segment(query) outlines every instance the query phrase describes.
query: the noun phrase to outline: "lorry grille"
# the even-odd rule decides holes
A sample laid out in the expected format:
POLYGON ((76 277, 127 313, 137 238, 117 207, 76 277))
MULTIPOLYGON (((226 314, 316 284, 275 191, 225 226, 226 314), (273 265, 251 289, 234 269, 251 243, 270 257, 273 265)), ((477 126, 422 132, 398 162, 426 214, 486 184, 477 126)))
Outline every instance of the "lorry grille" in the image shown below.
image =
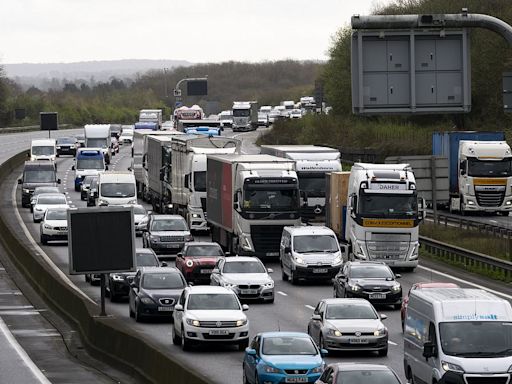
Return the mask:
POLYGON ((465 377, 467 384, 508 384, 509 382, 509 375, 507 374, 508 375, 484 376, 472 376, 466 375, 465 377))
POLYGON ((476 196, 478 204, 482 207, 498 207, 502 205, 505 195, 505 191, 476 191, 476 196))
POLYGON ((405 259, 407 255, 409 248, 409 242, 380 242, 369 241, 367 244, 367 248, 370 258, 371 259, 392 260, 405 259))
POLYGON ((276 225, 262 226, 264 225, 255 225, 251 227, 251 235, 254 247, 257 254, 261 254, 269 256, 279 256, 279 250, 282 233, 284 226, 276 225))

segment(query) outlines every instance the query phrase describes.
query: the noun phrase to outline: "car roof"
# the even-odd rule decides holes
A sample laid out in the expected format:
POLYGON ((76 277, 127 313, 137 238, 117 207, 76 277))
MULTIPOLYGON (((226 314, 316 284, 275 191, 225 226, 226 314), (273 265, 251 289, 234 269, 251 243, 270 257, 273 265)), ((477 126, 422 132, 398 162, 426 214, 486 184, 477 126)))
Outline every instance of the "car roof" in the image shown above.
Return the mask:
POLYGON ((64 193, 42 193, 37 195, 38 199, 41 197, 66 197, 64 193))
POLYGON ((58 193, 60 193, 60 192, 59 188, 60 187, 52 186, 37 186, 36 188, 35 186, 34 192, 38 191, 39 190, 47 190, 52 189, 50 190, 55 190, 59 191, 58 193))
POLYGON ((136 254, 148 254, 155 255, 154 251, 150 248, 136 248, 135 251, 136 254))
POLYGON ((230 257, 226 257, 225 260, 226 263, 235 262, 261 262, 261 260, 260 259, 256 257, 246 256, 234 256, 230 257))
POLYGON ((190 294, 210 294, 214 293, 223 294, 231 294, 236 295, 233 290, 220 286, 199 285, 197 286, 191 286, 187 288, 190 294))
POLYGON ((329 228, 325 226, 286 226, 285 229, 293 235, 318 235, 322 234, 327 235, 334 235, 334 232, 329 228))
POLYGON ((347 363, 343 362, 345 363, 334 363, 328 365, 331 366, 335 366, 337 367, 339 371, 358 371, 362 370, 385 371, 392 371, 390 368, 384 365, 378 364, 356 363, 347 363))
POLYGON ((389 268, 389 266, 383 262, 371 261, 348 261, 349 265, 352 266, 366 266, 370 265, 379 266, 384 266, 389 268))
POLYGON ((189 242, 185 243, 185 247, 194 246, 211 246, 220 247, 220 245, 219 244, 215 242, 199 241, 192 241, 194 242, 189 242))
POLYGON ((157 220, 165 220, 172 219, 177 220, 175 219, 184 220, 184 219, 182 216, 178 215, 151 215, 152 219, 157 220))
POLYGON ((259 334, 262 338, 269 337, 305 337, 310 338, 310 337, 307 333, 301 332, 296 332, 278 331, 275 331, 271 332, 263 332, 259 334))
POLYGON ((69 209, 70 208, 58 207, 51 207, 47 209, 46 212, 50 211, 54 212, 52 211, 66 211, 66 213, 69 209))
POLYGON ((370 305, 371 305, 366 299, 358 298, 327 298, 329 299, 325 299, 321 300, 324 301, 327 305, 332 304, 345 304, 349 303, 353 304, 370 305))
POLYGON ((152 273, 150 274, 161 273, 180 273, 180 272, 177 268, 173 267, 143 267, 139 269, 141 270, 141 274, 152 273))
POLYGON ((433 288, 461 288, 456 284, 452 283, 436 282, 420 282, 414 284, 416 288, 416 289, 433 288))

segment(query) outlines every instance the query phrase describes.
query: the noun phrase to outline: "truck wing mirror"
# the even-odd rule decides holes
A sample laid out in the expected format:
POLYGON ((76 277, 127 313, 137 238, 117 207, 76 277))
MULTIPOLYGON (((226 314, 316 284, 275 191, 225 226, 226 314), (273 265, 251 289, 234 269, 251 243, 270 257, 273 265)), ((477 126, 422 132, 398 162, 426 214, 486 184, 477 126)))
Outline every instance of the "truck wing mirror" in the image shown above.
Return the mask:
POLYGON ((291 252, 291 248, 289 247, 285 247, 284 249, 284 253, 286 254, 290 254, 291 252))
POLYGON ((462 160, 460 163, 459 168, 460 166, 460 175, 466 175, 466 172, 467 160, 462 160))
POLYGON ((420 221, 424 220, 425 215, 426 203, 425 199, 420 197, 418 199, 418 220, 420 221))
POLYGON ((75 170, 75 165, 72 165, 72 168, 70 169, 75 170))
POLYGON ((22 179, 18 179, 17 183, 18 181, 18 184, 22 184, 23 183, 22 179))
POLYGON ((426 342, 423 347, 423 357, 425 357, 427 359, 431 357, 436 357, 437 355, 437 349, 435 344, 431 342, 426 342))
POLYGON ((164 181, 165 172, 165 168, 161 168, 160 171, 160 181, 164 181))

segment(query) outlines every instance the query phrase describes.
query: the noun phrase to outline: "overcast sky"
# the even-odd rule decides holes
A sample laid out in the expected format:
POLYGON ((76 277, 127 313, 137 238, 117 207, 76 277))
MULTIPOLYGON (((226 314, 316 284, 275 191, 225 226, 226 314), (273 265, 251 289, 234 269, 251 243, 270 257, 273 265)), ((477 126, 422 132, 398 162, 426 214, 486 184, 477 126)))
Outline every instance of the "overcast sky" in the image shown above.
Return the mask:
POLYGON ((389 0, 143 0, 1 0, 0 45, 0 63, 43 62, 63 62, 128 59, 180 59, 195 62, 217 62, 229 60, 250 61, 275 60, 288 58, 321 60, 326 59, 332 36, 340 27, 348 25, 352 14, 368 14, 375 5, 389 3, 389 0))

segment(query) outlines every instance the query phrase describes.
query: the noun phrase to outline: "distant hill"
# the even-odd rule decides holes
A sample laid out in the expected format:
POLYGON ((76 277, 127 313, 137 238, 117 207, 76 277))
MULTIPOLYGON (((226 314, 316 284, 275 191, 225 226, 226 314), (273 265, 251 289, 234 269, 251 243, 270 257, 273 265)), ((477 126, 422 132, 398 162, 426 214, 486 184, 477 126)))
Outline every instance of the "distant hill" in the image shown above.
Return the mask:
POLYGON ((97 61, 90 61, 67 63, 33 63, 3 64, 7 76, 15 81, 24 87, 35 86, 45 90, 53 85, 58 84, 60 80, 64 79, 74 82, 80 80, 90 82, 92 78, 95 81, 108 81, 111 77, 124 78, 131 78, 138 73, 142 73, 152 70, 163 70, 163 68, 173 68, 181 66, 189 66, 193 64, 184 60, 160 60, 129 59, 125 60, 97 61), (53 79, 53 84, 49 81, 53 79))

